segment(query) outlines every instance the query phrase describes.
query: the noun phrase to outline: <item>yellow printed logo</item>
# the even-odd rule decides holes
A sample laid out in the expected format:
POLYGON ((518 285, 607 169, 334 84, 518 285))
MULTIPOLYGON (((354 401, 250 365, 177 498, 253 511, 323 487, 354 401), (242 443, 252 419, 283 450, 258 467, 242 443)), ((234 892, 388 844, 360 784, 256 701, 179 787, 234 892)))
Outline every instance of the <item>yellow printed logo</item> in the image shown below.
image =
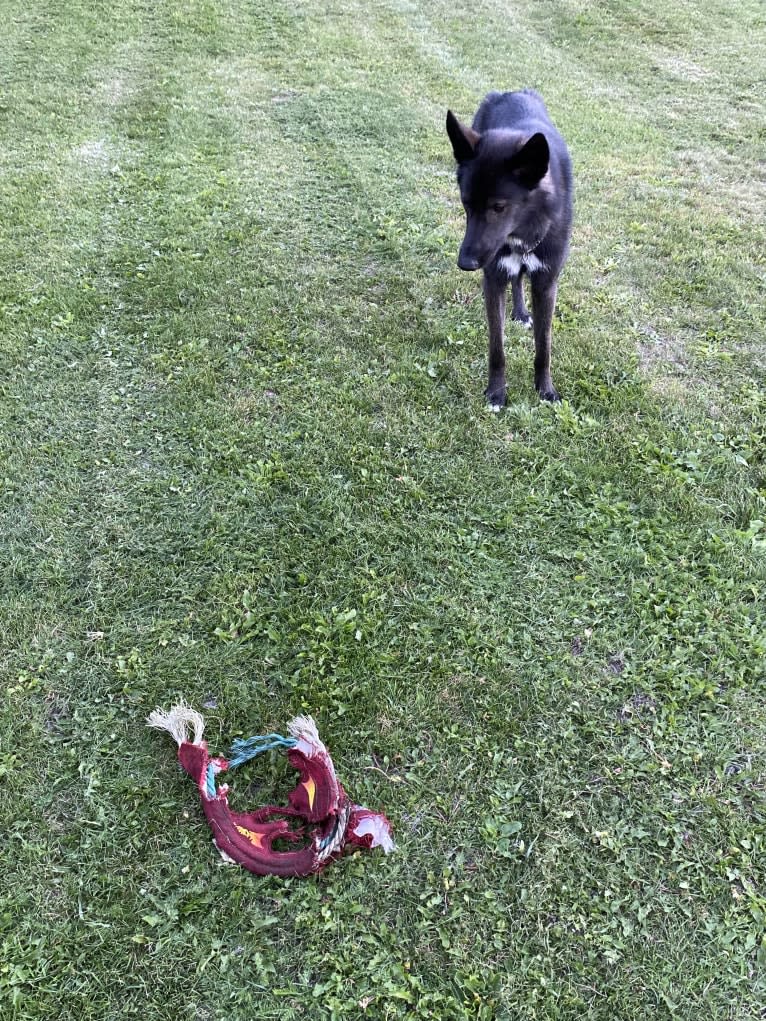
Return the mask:
POLYGON ((310 777, 302 784, 305 788, 307 792, 309 805, 309 809, 313 811, 313 807, 316 789, 316 785, 313 779, 310 777))
POLYGON ((262 834, 248 829, 240 825, 236 825, 237 831, 244 836, 257 848, 262 848, 262 834))

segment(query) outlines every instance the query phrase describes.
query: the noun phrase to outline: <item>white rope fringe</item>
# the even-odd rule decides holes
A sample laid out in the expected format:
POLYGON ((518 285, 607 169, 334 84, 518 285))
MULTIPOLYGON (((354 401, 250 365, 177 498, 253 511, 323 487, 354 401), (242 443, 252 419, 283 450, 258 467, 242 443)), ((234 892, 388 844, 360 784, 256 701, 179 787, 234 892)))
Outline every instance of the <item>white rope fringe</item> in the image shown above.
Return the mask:
POLYGON ((287 730, 290 735, 298 740, 302 740, 319 748, 326 753, 326 749, 319 737, 317 728, 313 717, 309 716, 298 716, 288 722, 287 726, 287 730))
POLYGON ((185 703, 181 702, 167 711, 157 708, 151 712, 146 721, 147 726, 166 731, 171 734, 177 745, 188 742, 190 729, 193 730, 193 744, 197 745, 201 744, 204 730, 204 717, 185 703))

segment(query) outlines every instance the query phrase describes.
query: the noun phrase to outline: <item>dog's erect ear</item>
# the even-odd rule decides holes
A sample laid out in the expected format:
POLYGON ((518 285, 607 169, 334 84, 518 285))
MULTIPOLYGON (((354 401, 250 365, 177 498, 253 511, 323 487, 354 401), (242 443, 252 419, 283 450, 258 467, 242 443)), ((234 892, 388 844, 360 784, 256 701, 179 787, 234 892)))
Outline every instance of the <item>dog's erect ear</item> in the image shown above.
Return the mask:
POLYGON ((537 132, 525 144, 510 160, 509 169, 513 171, 520 183, 529 188, 534 187, 547 173, 549 165, 550 153, 548 142, 543 133, 537 132))
POLYGON ((458 163, 465 163, 474 157, 476 146, 481 136, 471 128, 464 125, 448 109, 446 121, 446 129, 451 142, 455 158, 458 163))

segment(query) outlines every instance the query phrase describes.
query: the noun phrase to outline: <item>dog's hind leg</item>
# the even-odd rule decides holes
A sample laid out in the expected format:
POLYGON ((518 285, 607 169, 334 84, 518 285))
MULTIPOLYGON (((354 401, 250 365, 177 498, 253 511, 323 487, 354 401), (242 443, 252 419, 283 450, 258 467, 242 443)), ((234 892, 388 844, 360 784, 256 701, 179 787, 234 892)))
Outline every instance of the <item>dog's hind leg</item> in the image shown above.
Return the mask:
POLYGON ((511 279, 512 296, 512 319, 518 322, 528 329, 532 326, 532 317, 527 308, 525 303, 523 281, 523 270, 511 279))
POLYGON ((489 404, 493 407, 504 406, 506 399, 505 358, 503 333, 504 329, 507 282, 498 276, 484 271, 483 287, 489 335, 488 359, 489 363, 489 380, 485 393, 489 404))
POLYGON ((535 349, 534 367, 535 371, 535 386, 541 398, 550 401, 559 401, 560 397, 553 384, 550 371, 552 338, 552 326, 557 290, 557 280, 540 274, 532 274, 531 279, 535 349))

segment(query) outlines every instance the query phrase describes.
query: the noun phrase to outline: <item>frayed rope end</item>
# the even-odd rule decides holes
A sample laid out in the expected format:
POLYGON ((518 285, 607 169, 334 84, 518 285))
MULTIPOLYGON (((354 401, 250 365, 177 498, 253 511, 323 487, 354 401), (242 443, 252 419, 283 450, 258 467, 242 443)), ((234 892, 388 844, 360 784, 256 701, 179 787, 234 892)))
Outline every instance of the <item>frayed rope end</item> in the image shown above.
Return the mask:
POLYGON ((203 716, 198 712, 182 702, 174 706, 168 711, 157 708, 148 715, 146 722, 147 726, 166 731, 170 734, 179 746, 183 743, 189 743, 189 732, 193 730, 193 744, 198 745, 202 743, 205 722, 203 716))
POLYGON ((319 748, 326 753, 325 747, 319 736, 317 728, 314 719, 310 716, 298 716, 287 723, 287 730, 290 736, 298 740, 302 740, 319 748))

